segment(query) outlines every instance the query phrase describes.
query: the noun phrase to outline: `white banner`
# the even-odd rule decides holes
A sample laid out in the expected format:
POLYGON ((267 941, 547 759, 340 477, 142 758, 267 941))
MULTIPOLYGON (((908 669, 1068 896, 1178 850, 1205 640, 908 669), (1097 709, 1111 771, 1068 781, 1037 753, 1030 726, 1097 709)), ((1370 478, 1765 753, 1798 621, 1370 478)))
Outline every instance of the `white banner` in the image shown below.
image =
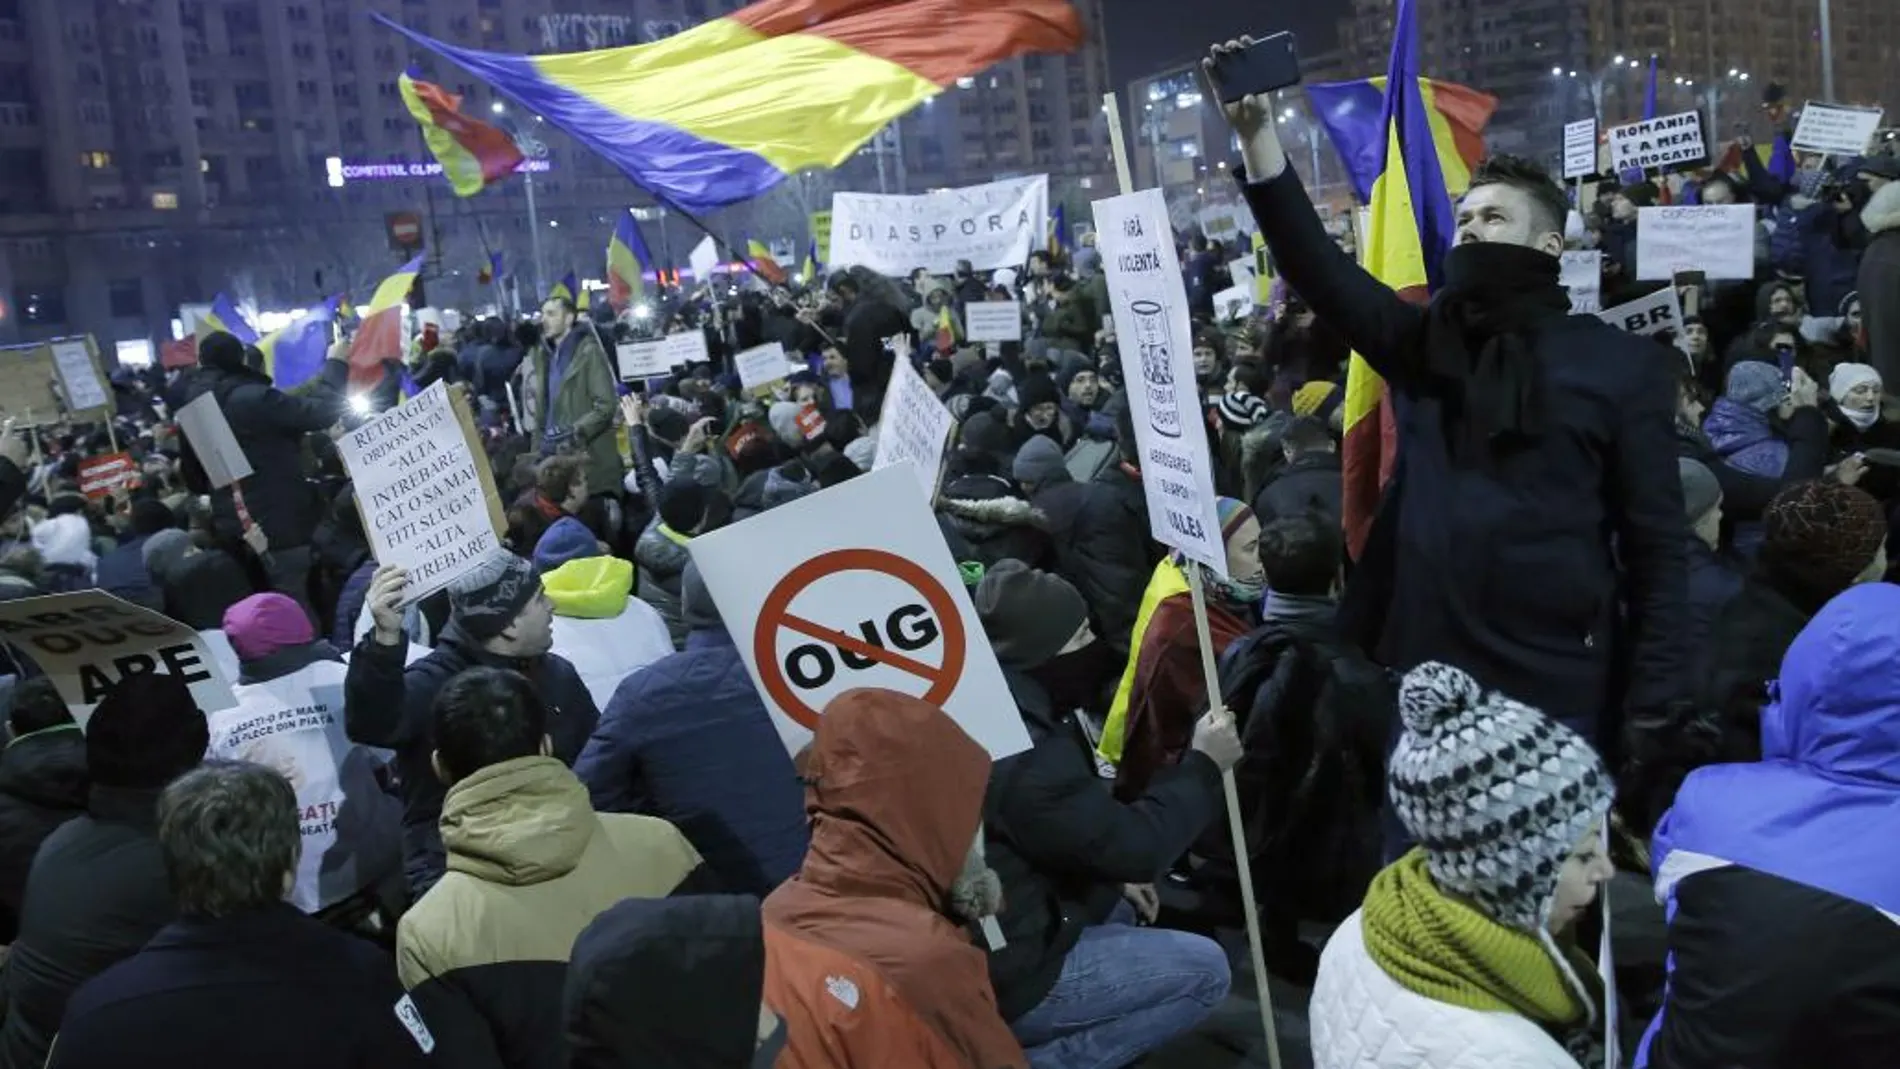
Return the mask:
POLYGON ((1790 143, 1794 150, 1846 156, 1857 156, 1865 153, 1879 128, 1883 113, 1880 108, 1823 103, 1810 100, 1805 104, 1790 143))
POLYGON ((230 427, 213 393, 208 390, 179 408, 177 420, 213 488, 223 488, 253 474, 253 469, 230 427))
POLYGON ((1597 127, 1595 119, 1586 119, 1565 124, 1563 134, 1563 176, 1566 180, 1588 176, 1595 173, 1597 161, 1597 127))
POLYGON ((352 478, 359 512, 377 562, 401 566, 409 574, 405 600, 411 603, 449 584, 501 547, 502 511, 487 458, 475 445, 478 440, 443 383, 437 382, 415 397, 341 437, 337 444, 352 478))
POLYGON ((1093 208, 1103 266, 1119 336, 1122 367, 1140 451, 1140 466, 1153 537, 1225 576, 1226 553, 1219 522, 1204 421, 1192 358, 1192 334, 1185 288, 1166 205, 1160 190, 1152 189, 1095 202, 1093 208))
POLYGON ((997 760, 1030 747, 1024 724, 929 503, 915 492, 915 474, 885 467, 690 541, 690 552, 789 751, 796 754, 808 744, 830 700, 851 689, 883 687, 940 707, 997 760), (848 517, 876 517, 873 523, 841 522, 848 517))
POLYGON ((911 365, 907 357, 901 356, 896 360, 889 388, 885 395, 877 429, 877 447, 873 470, 881 470, 896 464, 908 463, 927 502, 934 500, 949 436, 954 426, 954 417, 911 365))
POLYGON ((1629 333, 1648 336, 1667 331, 1680 332, 1682 318, 1677 292, 1672 285, 1646 296, 1597 313, 1603 321, 1629 333))
POLYGON ((1638 280, 1672 280, 1678 272, 1700 270, 1710 279, 1750 279, 1754 272, 1755 208, 1750 204, 1639 208, 1636 251, 1638 280))
POLYGON ((773 342, 737 353, 734 363, 744 389, 750 391, 786 379, 790 373, 789 366, 782 344, 773 342))
POLYGON ((1022 339, 1022 314, 1020 301, 979 301, 966 304, 964 310, 966 338, 973 342, 1016 342, 1022 339))
POLYGON ((889 195, 835 192, 832 205, 831 257, 833 266, 860 265, 893 277, 905 277, 921 267, 939 274, 950 274, 960 260, 968 260, 977 272, 1024 264, 1032 251, 1044 247, 1048 221, 1048 177, 1039 175, 917 195, 889 195))
POLYGON ((1612 171, 1618 173, 1630 169, 1648 170, 1699 162, 1707 156, 1700 112, 1689 111, 1610 128, 1608 137, 1612 171))
POLYGON ((0 638, 32 657, 54 684, 82 729, 105 694, 127 675, 150 672, 175 675, 185 682, 200 709, 208 712, 228 708, 237 703, 229 682, 219 668, 216 656, 194 630, 155 611, 120 600, 100 590, 83 591, 0 602, 0 638))
POLYGON ((1596 250, 1565 251, 1561 256, 1560 283, 1569 293, 1572 313, 1593 314, 1601 310, 1601 252, 1596 250))

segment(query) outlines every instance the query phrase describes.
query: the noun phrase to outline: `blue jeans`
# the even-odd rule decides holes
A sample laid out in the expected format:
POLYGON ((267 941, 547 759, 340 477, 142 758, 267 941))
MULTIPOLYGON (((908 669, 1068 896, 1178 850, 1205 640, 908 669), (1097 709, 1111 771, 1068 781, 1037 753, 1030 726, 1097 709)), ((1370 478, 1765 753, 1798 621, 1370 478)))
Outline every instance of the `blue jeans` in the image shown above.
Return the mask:
POLYGON ((1133 927, 1133 910, 1124 902, 1105 924, 1087 929, 1067 955, 1059 978, 1045 1000, 1011 1024, 1034 1069, 1119 1069, 1201 1022, 1228 993, 1231 977, 1227 953, 1215 942, 1202 936, 1171 930, 1133 927))

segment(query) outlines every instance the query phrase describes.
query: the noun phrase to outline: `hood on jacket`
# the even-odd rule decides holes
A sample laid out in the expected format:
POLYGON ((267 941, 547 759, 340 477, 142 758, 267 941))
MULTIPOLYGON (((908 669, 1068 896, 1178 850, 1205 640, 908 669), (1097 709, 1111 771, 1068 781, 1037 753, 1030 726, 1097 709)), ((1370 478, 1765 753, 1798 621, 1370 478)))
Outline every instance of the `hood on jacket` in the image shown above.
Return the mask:
POLYGON ((1891 230, 1900 230, 1900 182, 1889 182, 1879 190, 1874 192, 1861 212, 1861 220, 1868 231, 1873 234, 1891 230))
POLYGON ((842 897, 891 898, 946 913, 949 893, 976 839, 991 761, 986 753, 944 711, 922 700, 888 690, 864 688, 845 691, 827 705, 805 762, 806 808, 811 824, 811 843, 799 880, 842 897))
POLYGON ((533 885, 560 877, 574 870, 598 825, 585 785, 557 758, 536 756, 514 759, 479 770, 447 789, 440 820, 440 835, 447 853, 447 871, 461 872, 487 882, 513 886, 533 885))
POLYGON ((620 557, 601 556, 572 560, 542 575, 543 588, 552 604, 556 615, 575 618, 598 619, 616 617, 625 611, 634 581, 634 564, 620 557))
POLYGON ((765 954, 759 901, 748 896, 704 895, 661 899, 628 899, 601 914, 578 936, 568 966, 563 1005, 572 1069, 627 1069, 634 1066, 664 1065, 677 1069, 744 1069, 752 1059, 764 982, 765 954))

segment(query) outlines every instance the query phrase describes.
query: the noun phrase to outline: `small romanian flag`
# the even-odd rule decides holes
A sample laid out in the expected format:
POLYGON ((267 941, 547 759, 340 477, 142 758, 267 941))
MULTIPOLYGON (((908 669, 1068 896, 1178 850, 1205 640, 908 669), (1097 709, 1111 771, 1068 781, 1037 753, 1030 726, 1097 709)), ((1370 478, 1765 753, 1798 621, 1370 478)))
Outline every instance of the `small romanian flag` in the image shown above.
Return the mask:
POLYGON ((606 252, 607 279, 609 287, 609 303, 616 309, 623 309, 644 293, 644 273, 652 268, 652 258, 634 217, 629 210, 620 217, 606 252))
POLYGON ((428 147, 439 162, 455 194, 468 197, 515 172, 525 159, 512 137, 496 127, 460 114, 461 97, 431 83, 418 81, 405 72, 398 81, 405 106, 420 125, 428 147))
POLYGON ((360 388, 373 387, 381 381, 384 361, 402 358, 404 351, 402 332, 402 310, 420 269, 423 258, 419 255, 382 282, 367 305, 361 309, 362 321, 352 342, 349 357, 350 385, 360 388))

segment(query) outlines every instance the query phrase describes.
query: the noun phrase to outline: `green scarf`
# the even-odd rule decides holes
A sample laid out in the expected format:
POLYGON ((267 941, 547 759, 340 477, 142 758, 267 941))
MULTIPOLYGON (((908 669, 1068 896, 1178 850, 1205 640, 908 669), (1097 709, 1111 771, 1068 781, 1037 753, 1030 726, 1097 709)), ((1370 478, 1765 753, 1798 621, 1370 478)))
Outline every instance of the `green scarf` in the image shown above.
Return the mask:
MULTIPOLYGON (((1364 901, 1362 923, 1364 942, 1373 960, 1398 984, 1430 999, 1479 1011, 1511 1013, 1533 1020, 1562 1042, 1568 1034, 1587 1027, 1595 1016, 1575 991, 1545 942, 1533 934, 1502 926, 1470 906, 1443 893, 1430 878, 1423 850, 1415 849, 1376 875, 1364 901)), ((1588 962, 1571 962, 1579 976, 1594 975, 1588 962)))

